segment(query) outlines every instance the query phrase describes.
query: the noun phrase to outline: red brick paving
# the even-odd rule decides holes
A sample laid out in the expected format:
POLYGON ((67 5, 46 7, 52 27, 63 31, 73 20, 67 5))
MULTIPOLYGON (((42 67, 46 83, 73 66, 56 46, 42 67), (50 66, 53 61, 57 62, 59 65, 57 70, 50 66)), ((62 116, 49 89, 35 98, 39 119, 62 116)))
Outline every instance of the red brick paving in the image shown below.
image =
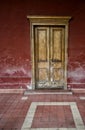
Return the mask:
MULTIPOLYGON (((85 96, 85 94, 81 94, 67 95, 54 95, 50 94, 46 95, 47 94, 39 95, 30 95, 26 96, 29 98, 26 100, 21 100, 21 98, 25 95, 21 94, 0 94, 0 130, 21 130, 22 125, 28 110, 31 103, 32 102, 76 102, 80 113, 84 123, 85 125, 85 100, 81 100, 80 101, 79 96, 85 96)), ((40 127, 45 128, 54 127, 55 129, 56 125, 58 127, 64 127, 71 128, 75 127, 75 126, 72 115, 71 111, 69 106, 38 106, 36 111, 35 116, 32 125, 33 128, 37 127, 36 128, 40 127)))
POLYGON ((32 124, 32 128, 51 128, 49 127, 58 128, 63 128, 61 127, 68 128, 75 128, 75 126, 72 115, 71 111, 70 106, 38 106, 36 111, 35 114, 34 119, 32 124))

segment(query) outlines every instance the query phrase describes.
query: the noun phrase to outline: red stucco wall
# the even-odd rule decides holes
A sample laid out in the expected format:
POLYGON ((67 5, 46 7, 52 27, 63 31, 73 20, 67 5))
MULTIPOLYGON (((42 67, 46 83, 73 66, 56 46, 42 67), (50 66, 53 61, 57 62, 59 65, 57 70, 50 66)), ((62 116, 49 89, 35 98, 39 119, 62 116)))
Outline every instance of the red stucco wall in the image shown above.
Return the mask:
POLYGON ((22 88, 20 87, 26 88, 27 84, 30 84, 31 80, 31 63, 30 46, 29 23, 27 20, 26 16, 29 15, 47 15, 66 16, 72 16, 69 27, 69 34, 68 55, 68 84, 72 85, 71 86, 71 87, 75 87, 84 88, 85 86, 85 12, 85 1, 83 0, 42 0, 44 1, 36 0, 4 0, 0 2, 0 88, 22 88))

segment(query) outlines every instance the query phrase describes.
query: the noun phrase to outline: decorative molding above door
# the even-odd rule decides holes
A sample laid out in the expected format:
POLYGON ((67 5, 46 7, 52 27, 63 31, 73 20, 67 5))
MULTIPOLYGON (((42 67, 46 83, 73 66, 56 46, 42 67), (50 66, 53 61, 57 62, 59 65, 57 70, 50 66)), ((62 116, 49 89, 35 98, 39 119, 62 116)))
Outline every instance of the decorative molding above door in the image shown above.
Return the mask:
POLYGON ((51 89, 55 88, 56 89, 58 88, 67 89, 67 62, 68 56, 67 52, 68 44, 68 24, 71 17, 67 16, 66 17, 48 16, 27 16, 27 20, 28 18, 30 21, 30 35, 31 49, 32 67, 32 89, 51 89))

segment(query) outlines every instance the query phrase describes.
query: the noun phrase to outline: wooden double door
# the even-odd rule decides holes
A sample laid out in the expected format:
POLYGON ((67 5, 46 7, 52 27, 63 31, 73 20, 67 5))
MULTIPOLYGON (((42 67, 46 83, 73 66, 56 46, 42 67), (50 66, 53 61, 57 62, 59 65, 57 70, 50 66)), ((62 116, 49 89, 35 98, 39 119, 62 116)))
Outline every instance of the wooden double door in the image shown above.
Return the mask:
POLYGON ((37 89, 42 88, 49 88, 47 89, 54 88, 64 88, 65 82, 65 27, 63 26, 48 26, 42 25, 44 26, 38 25, 40 26, 35 26, 34 31, 34 55, 35 75, 35 86, 37 89))

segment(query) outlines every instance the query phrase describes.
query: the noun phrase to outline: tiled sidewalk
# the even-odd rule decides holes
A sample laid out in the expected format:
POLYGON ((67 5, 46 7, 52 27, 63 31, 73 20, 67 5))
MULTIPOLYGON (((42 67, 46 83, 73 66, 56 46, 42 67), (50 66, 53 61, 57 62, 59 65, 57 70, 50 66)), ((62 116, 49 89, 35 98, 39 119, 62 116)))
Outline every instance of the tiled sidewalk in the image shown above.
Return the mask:
POLYGON ((85 94, 75 94, 71 95, 63 94, 55 94, 51 93, 53 94, 33 94, 29 95, 17 94, 0 94, 0 130, 85 130, 85 94))

